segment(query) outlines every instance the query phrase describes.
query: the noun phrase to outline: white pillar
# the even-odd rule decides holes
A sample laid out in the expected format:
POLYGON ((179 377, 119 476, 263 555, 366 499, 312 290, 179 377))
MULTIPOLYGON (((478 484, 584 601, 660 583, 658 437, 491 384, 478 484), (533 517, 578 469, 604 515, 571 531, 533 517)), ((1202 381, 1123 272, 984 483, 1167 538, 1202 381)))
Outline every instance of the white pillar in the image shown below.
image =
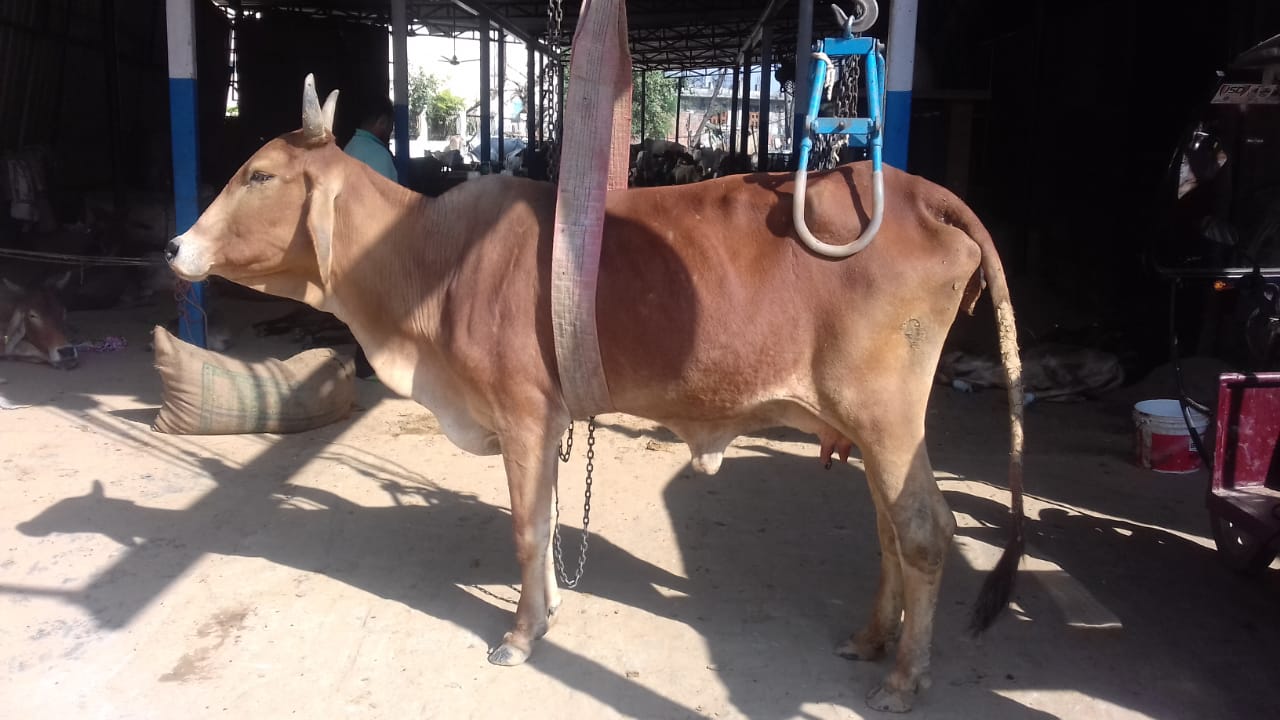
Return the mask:
POLYGON ((917 0, 893 0, 890 6, 890 22, 888 31, 884 158, 886 164, 905 170, 907 166, 916 37, 917 0))

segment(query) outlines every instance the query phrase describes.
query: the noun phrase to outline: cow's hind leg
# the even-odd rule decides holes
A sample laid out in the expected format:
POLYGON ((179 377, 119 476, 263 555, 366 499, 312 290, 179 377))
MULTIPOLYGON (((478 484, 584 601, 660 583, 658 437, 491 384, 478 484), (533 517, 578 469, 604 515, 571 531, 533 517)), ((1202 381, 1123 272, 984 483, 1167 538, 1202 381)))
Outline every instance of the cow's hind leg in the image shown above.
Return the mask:
MULTIPOLYGON (((875 661, 883 657, 888 643, 897 638, 901 628, 903 601, 902 565, 893 526, 883 501, 876 499, 877 527, 881 552, 881 571, 871 618, 865 627, 837 646, 836 654, 849 660, 875 661)), ((871 482, 873 492, 878 492, 876 484, 871 482)))
POLYGON ((510 433, 502 435, 502 451, 508 479, 517 559, 520 567, 522 585, 513 629, 505 634, 502 644, 490 653, 489 661, 495 664, 509 666, 524 663, 532 651, 533 643, 547 632, 553 603, 559 602, 551 565, 551 520, 554 510, 554 491, 557 470, 555 450, 556 437, 551 433, 530 431, 526 433, 510 433))
MULTIPOLYGON (((900 567, 902 595, 902 628, 894 666, 881 685, 868 693, 867 702, 877 710, 899 712, 909 711, 917 691, 928 687, 930 654, 934 618, 944 561, 955 529, 955 521, 934 479, 924 444, 922 417, 916 430, 907 431, 900 425, 897 431, 883 427, 864 447, 869 482, 874 484, 872 494, 877 504, 877 517, 888 518, 892 539, 881 529, 882 542, 890 539, 895 542, 900 567)), ((893 625, 892 616, 895 609, 891 585, 877 601, 876 615, 863 638, 872 649, 880 641, 885 630, 893 625)), ((881 582, 892 582, 893 571, 887 571, 881 582)))

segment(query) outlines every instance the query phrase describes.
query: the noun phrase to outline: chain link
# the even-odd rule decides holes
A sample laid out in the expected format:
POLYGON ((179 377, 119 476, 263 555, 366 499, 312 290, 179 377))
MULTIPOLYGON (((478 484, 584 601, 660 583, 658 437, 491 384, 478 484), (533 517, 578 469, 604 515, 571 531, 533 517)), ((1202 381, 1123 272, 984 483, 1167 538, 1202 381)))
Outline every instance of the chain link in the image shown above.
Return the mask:
POLYGON ((567 437, 566 441, 558 445, 557 454, 561 462, 565 463, 569 462, 573 446, 573 439, 574 425, 572 421, 567 430, 567 437))
POLYGON ((589 540, 588 532, 590 517, 594 464, 595 420, 594 416, 588 419, 588 429, 586 459, 586 472, 581 539, 577 570, 573 578, 569 578, 565 570, 561 545, 561 537, 558 520, 559 514, 558 500, 556 508, 556 520, 554 532, 554 557, 559 578, 568 589, 576 588, 584 573, 589 540))

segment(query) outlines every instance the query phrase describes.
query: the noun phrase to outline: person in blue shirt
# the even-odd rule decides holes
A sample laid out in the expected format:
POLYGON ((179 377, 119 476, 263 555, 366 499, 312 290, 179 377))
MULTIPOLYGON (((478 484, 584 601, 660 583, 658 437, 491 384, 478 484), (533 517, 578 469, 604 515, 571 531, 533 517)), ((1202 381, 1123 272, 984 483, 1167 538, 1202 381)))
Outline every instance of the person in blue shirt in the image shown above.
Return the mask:
MULTIPOLYGON (((363 162, 380 174, 395 182, 399 182, 398 174, 393 157, 388 147, 394 126, 393 106, 390 99, 383 95, 369 99, 363 108, 359 127, 343 149, 346 153, 363 162)), ((363 379, 374 378, 375 372, 369 363, 362 347, 357 343, 355 361, 357 376, 363 379)))
POLYGON ((399 182, 394 160, 388 147, 394 126, 392 101, 384 95, 371 100, 364 108, 359 127, 344 148, 346 153, 360 160, 388 179, 399 182))

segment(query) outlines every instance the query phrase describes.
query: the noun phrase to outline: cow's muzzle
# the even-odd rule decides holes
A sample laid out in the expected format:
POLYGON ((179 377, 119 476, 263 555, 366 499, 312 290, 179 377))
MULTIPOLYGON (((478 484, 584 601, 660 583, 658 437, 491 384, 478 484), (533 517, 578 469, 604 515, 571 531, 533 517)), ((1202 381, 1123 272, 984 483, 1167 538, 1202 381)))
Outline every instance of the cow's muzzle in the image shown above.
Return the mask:
POLYGON ((56 348, 55 353, 56 358, 51 364, 58 369, 69 370, 78 366, 78 351, 73 345, 67 345, 56 348))

